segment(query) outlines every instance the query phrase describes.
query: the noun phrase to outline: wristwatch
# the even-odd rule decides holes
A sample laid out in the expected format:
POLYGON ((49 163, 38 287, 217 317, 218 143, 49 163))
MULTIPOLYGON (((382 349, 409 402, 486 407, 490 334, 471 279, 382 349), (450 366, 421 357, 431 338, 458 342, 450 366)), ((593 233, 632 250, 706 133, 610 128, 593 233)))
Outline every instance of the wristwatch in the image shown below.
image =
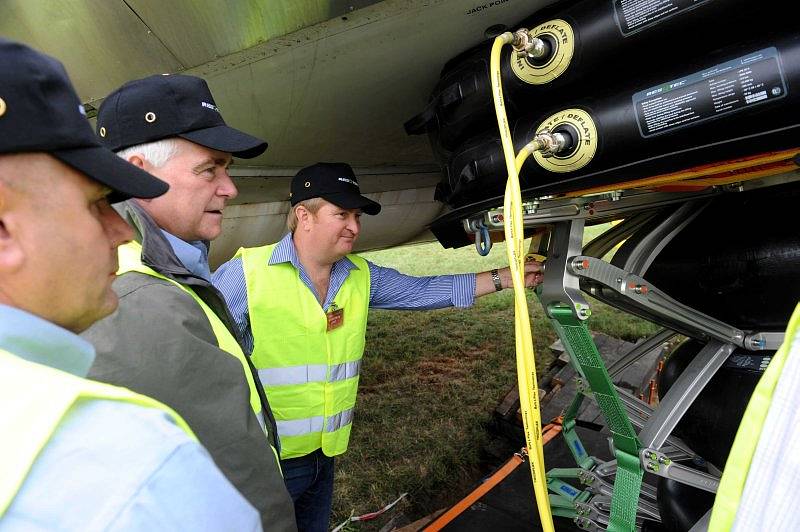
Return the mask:
POLYGON ((490 272, 491 278, 493 282, 495 288, 498 292, 503 290, 503 288, 499 274, 498 269, 492 269, 490 272))

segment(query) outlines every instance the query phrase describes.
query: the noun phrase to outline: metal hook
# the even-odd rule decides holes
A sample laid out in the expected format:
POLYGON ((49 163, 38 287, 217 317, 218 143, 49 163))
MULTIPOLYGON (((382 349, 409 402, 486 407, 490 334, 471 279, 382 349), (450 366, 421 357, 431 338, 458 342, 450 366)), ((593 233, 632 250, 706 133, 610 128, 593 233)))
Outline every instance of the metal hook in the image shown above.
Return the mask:
POLYGON ((488 228, 482 221, 475 225, 478 231, 475 234, 475 243, 476 249, 479 255, 484 256, 488 255, 492 247, 492 244, 488 228))

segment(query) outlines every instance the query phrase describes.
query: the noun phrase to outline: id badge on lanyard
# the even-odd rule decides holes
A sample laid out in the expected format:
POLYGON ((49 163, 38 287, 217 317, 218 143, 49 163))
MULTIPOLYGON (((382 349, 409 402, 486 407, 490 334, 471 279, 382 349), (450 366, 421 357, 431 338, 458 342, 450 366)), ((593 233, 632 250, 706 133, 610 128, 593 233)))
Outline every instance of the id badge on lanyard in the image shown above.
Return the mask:
POLYGON ((334 301, 329 308, 328 312, 326 313, 327 321, 327 332, 332 331, 342 326, 344 322, 344 312, 343 308, 338 307, 334 301))

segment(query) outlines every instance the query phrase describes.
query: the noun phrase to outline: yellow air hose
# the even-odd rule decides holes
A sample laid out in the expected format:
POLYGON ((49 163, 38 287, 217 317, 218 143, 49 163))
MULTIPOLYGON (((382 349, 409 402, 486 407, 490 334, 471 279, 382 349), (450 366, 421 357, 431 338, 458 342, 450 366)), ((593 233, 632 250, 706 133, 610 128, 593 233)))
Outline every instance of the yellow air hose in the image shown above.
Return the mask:
POLYGON ((540 410, 534 353, 529 315, 524 282, 524 232, 521 195, 518 174, 519 168, 530 153, 527 145, 515 160, 514 148, 504 104, 501 81, 500 58, 502 47, 513 42, 514 35, 507 32, 495 38, 491 53, 490 69, 494 103, 508 175, 504 201, 504 229, 515 300, 515 337, 518 383, 522 416, 536 501, 543 531, 552 532, 554 528, 548 494, 544 463, 540 410))

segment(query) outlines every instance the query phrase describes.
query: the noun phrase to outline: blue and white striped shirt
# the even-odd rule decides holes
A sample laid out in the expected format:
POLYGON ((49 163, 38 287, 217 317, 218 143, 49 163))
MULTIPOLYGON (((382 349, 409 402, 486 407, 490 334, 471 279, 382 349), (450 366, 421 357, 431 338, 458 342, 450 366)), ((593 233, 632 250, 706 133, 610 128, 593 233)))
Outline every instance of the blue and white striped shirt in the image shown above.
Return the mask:
MULTIPOLYGON (((379 266, 367 261, 371 278, 369 308, 404 310, 428 310, 449 307, 470 307, 474 302, 476 285, 475 274, 463 274, 417 277, 406 275, 393 269, 379 266)), ((242 335, 246 347, 252 352, 253 340, 249 317, 247 295, 241 258, 235 257, 220 267, 212 276, 213 283, 223 294, 242 335)), ((269 265, 290 262, 300 273, 301 279, 316 297, 315 288, 300 262, 290 232, 276 246, 269 260, 269 265)), ((328 292, 322 309, 327 311, 350 271, 355 266, 346 256, 332 265, 328 292)))

